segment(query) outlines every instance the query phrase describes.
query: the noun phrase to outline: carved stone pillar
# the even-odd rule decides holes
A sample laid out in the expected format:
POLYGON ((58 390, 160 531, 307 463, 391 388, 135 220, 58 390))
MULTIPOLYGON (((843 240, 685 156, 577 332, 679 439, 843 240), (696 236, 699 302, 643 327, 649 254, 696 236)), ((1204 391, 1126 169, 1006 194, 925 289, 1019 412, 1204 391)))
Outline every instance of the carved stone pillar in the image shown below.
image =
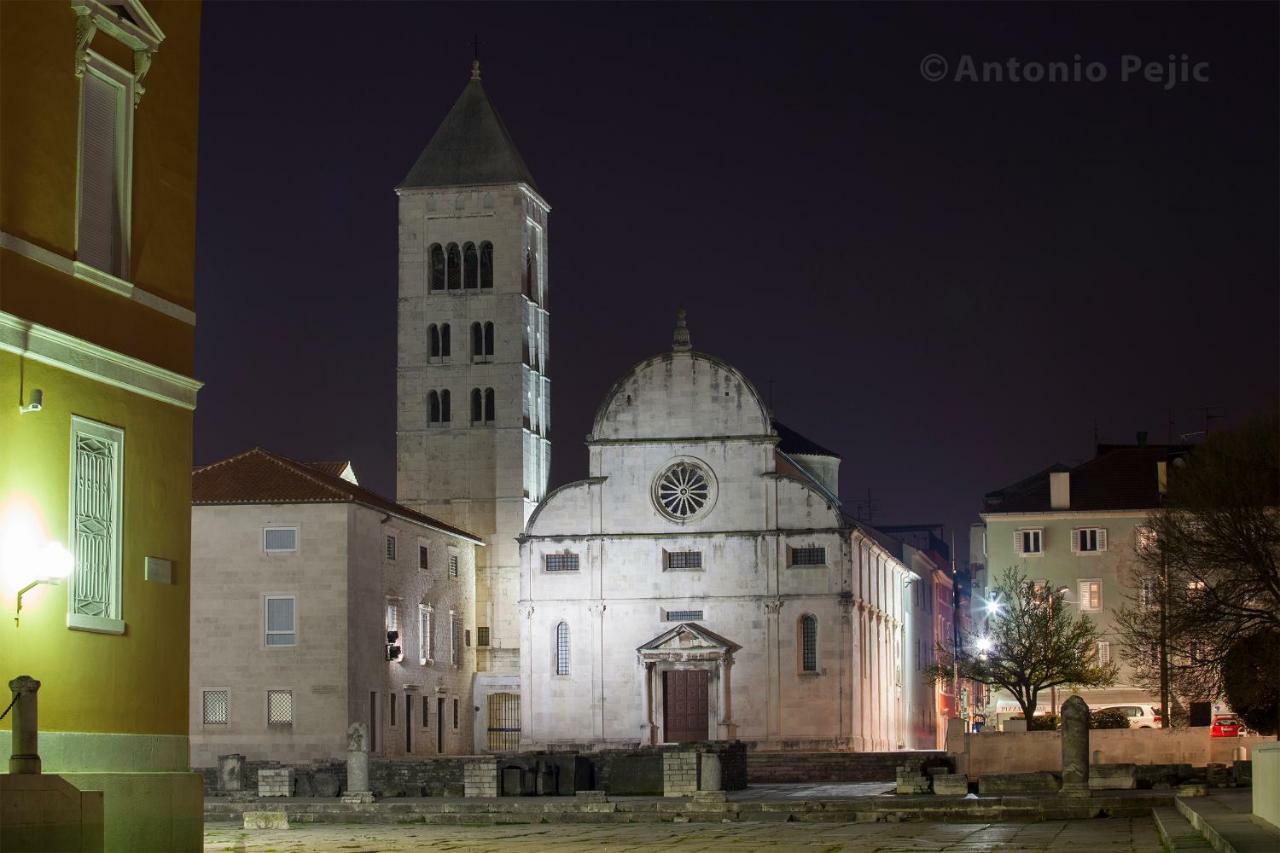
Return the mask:
POLYGON ((781 722, 780 661, 780 651, 779 614, 784 601, 779 598, 766 600, 764 604, 767 618, 768 666, 767 695, 767 739, 780 739, 782 732, 781 722))
POLYGON ((733 720, 731 698, 731 670, 733 662, 732 654, 726 654, 718 661, 719 689, 719 701, 720 719, 718 725, 717 738, 723 740, 735 740, 737 727, 733 720))
POLYGON ((642 746, 657 744, 656 735, 656 726, 654 722, 654 691, 656 666, 654 662, 642 661, 643 669, 642 695, 643 699, 643 718, 640 741, 642 746))
POLYGON ((38 727, 37 694, 42 683, 30 676, 22 675, 10 681, 9 686, 13 696, 12 719, 12 750, 9 762, 9 773, 15 775, 41 773, 41 760, 38 753, 38 727))

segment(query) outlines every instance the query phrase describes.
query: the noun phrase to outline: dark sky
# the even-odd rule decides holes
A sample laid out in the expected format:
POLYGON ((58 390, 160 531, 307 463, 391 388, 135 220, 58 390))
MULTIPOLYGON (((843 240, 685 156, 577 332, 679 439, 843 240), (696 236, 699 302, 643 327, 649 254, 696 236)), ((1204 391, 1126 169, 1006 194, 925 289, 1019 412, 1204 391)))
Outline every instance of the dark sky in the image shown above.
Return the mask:
POLYGON ((394 495, 396 186, 467 82, 473 34, 480 34, 484 83, 550 204, 553 485, 586 475, 584 439, 602 394, 632 363, 668 347, 676 305, 686 304, 695 347, 733 362, 774 399, 778 418, 843 455, 841 489, 847 505, 871 489, 883 523, 944 522, 964 538, 985 493, 1055 462, 1088 458, 1095 428, 1103 441, 1130 441, 1138 429, 1164 440, 1172 410, 1175 434, 1204 428, 1204 405, 1237 419, 1276 394, 1280 327, 1277 250, 1277 6, 1140 4, 604 5, 206 2, 204 14, 199 203, 197 376, 204 381, 196 422, 196 462, 207 463, 258 444, 298 459, 352 458, 364 485, 394 495), (1065 62, 1073 74, 1077 56, 1106 68, 1102 83, 953 80, 962 62, 1065 62), (1208 81, 1175 85, 1120 79, 1125 55, 1167 63, 1170 53, 1207 64, 1208 81), (948 78, 925 81, 920 61, 933 52, 948 60, 948 78))

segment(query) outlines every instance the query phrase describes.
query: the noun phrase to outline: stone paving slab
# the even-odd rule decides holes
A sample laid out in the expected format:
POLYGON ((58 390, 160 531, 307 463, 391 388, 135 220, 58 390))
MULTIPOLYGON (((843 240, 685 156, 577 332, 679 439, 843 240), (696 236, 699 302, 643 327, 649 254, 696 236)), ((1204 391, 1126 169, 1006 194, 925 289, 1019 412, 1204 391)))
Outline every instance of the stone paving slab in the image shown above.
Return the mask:
POLYGON ((944 851, 948 853, 1094 853, 1157 853, 1162 846, 1151 818, 1117 818, 1101 820, 1057 821, 1028 824, 946 824, 902 823, 848 824, 750 823, 714 824, 546 825, 455 827, 420 825, 307 825, 288 830, 245 831, 230 824, 205 824, 205 850, 292 853, 339 850, 343 853, 394 853, 417 850, 447 850, 455 853, 561 851, 697 851, 820 851, 826 853, 907 853, 911 851, 944 851))

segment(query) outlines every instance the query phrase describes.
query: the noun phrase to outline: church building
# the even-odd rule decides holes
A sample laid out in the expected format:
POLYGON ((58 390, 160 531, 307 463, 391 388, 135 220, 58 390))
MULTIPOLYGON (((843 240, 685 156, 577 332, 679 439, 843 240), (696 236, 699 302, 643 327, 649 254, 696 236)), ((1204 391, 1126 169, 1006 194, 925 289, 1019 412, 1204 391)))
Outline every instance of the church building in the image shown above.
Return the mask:
POLYGON ((399 187, 399 270, 397 396, 397 503, 479 535, 487 546, 476 550, 476 610, 475 749, 484 751, 513 748, 519 715, 519 636, 516 615, 519 557, 517 538, 545 492, 550 462, 549 426, 547 233, 549 208, 482 85, 477 61, 468 84, 399 187))
POLYGON ((914 648, 910 584, 919 579, 902 561, 902 543, 842 515, 838 495, 839 457, 775 421, 754 385, 729 363, 694 350, 682 311, 671 349, 636 364, 605 396, 588 437, 589 477, 553 490, 532 514, 520 543, 521 748, 577 745, 592 748, 738 738, 764 749, 887 749, 924 747, 911 726, 917 704, 932 704, 904 651, 914 648))

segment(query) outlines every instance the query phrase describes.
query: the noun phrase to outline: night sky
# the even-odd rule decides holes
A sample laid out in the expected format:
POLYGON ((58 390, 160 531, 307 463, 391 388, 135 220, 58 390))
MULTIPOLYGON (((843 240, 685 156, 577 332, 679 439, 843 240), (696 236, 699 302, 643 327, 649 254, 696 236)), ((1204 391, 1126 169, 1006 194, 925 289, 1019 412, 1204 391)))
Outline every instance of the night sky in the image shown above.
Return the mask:
POLYGON ((485 85, 549 203, 553 486, 586 475, 585 435, 604 392, 633 363, 669 347, 676 306, 687 305, 694 346, 740 367, 774 403, 778 419, 842 455, 841 491, 848 510, 871 489, 878 523, 945 522, 963 545, 985 494, 1051 464, 1088 459, 1094 441, 1131 442, 1137 429, 1160 439, 1204 429, 1206 405, 1232 422, 1275 399, 1280 338, 1277 247, 1277 5, 1224 5, 470 5, 205 3, 204 12, 197 277, 197 464, 259 445, 298 459, 352 459, 363 484, 394 497, 397 202, 393 191, 465 85, 477 34, 485 85), (1102 63, 1103 82, 983 82, 983 62, 1102 63), (1170 53, 1207 64, 1208 81, 1174 85, 1121 78, 1125 54, 1167 64, 1170 53), (947 78, 926 81, 920 63, 930 53, 948 61, 947 78), (953 79, 967 54, 980 79, 953 79))

